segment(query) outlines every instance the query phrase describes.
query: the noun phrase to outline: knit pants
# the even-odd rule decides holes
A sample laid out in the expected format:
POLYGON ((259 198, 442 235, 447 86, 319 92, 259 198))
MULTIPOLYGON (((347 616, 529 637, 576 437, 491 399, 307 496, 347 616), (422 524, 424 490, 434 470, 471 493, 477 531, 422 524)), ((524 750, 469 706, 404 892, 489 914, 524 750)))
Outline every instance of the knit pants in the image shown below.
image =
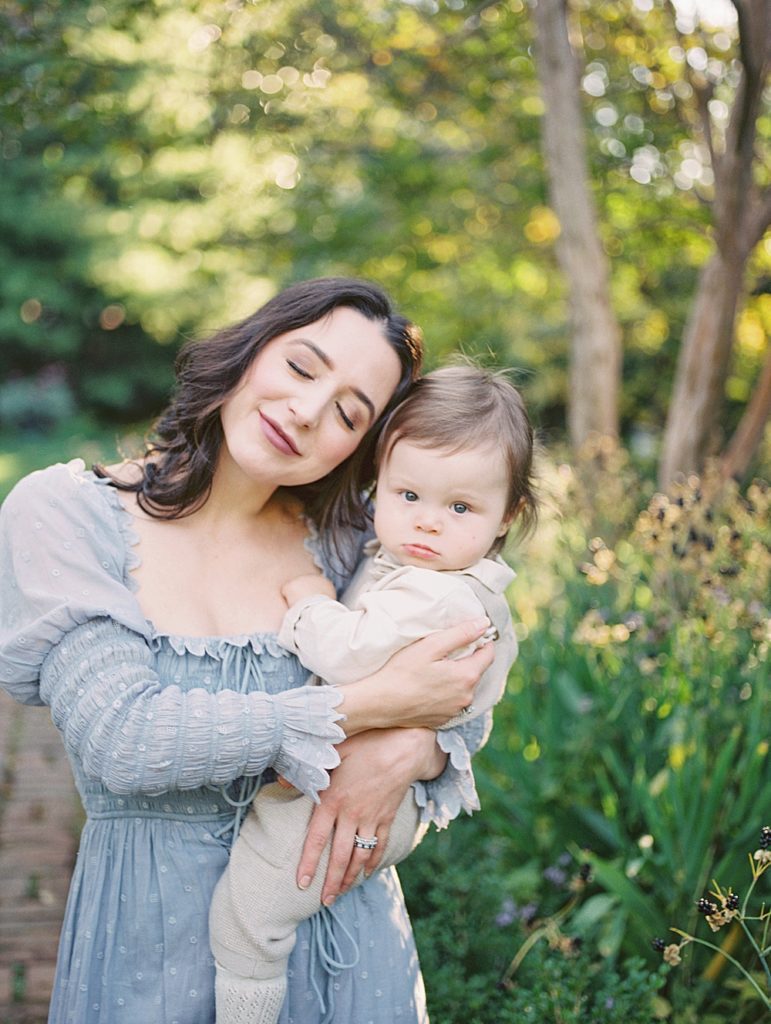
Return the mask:
MULTIPOLYGON (((285 993, 288 958, 294 946, 297 925, 321 909, 321 894, 330 854, 329 842, 322 855, 313 881, 307 890, 297 888, 296 873, 315 803, 297 791, 275 783, 262 787, 241 827, 228 866, 215 889, 210 910, 210 942, 217 964, 216 997, 216 1024, 274 1024, 278 1019, 285 993)), ((420 841, 426 830, 410 789, 396 813, 380 868, 402 861, 420 841)))

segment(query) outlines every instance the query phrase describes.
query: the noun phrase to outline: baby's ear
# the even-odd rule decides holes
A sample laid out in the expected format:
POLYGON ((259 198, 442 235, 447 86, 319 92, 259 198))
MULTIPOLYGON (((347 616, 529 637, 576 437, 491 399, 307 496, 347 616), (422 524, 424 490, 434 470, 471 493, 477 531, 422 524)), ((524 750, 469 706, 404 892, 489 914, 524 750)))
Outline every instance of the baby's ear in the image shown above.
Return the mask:
POLYGON ((502 521, 499 530, 495 537, 500 537, 504 536, 518 516, 522 511, 525 504, 525 497, 520 497, 502 521))

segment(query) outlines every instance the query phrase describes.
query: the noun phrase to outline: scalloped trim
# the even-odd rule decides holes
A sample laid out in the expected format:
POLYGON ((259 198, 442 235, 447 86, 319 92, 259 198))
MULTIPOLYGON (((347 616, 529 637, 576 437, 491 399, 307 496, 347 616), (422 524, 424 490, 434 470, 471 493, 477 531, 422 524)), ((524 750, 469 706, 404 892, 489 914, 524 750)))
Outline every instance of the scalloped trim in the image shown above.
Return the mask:
POLYGON ((413 782, 414 799, 421 812, 421 821, 433 822, 437 830, 442 830, 463 811, 470 815, 481 807, 475 784, 470 755, 464 741, 454 733, 437 731, 436 738, 439 748, 450 756, 444 771, 436 780, 413 782))
POLYGON ((275 633, 266 632, 245 635, 223 636, 193 636, 167 633, 156 630, 150 623, 152 631, 150 638, 151 648, 157 652, 166 642, 178 655, 191 654, 198 657, 209 656, 220 660, 233 648, 243 649, 248 647, 256 656, 265 653, 273 657, 291 657, 290 653, 279 644, 275 633))

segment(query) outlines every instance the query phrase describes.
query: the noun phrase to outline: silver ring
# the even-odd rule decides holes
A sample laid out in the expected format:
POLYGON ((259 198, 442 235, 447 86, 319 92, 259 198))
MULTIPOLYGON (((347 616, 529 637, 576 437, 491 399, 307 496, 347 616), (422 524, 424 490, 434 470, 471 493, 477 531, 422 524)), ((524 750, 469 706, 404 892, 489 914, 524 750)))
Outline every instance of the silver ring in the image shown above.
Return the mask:
POLYGON ((354 847, 367 850, 371 850, 375 849, 378 843, 378 837, 374 836, 370 838, 361 836, 356 833, 353 842, 354 847))

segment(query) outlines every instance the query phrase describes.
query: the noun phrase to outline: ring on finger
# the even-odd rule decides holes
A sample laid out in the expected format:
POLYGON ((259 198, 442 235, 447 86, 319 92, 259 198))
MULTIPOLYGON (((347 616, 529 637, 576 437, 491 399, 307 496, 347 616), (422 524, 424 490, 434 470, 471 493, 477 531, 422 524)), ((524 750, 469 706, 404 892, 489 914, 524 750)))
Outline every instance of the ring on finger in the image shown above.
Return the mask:
POLYGON ((367 850, 374 850, 378 844, 378 840, 377 836, 367 837, 360 836, 357 832, 354 837, 353 844, 356 848, 367 850))

